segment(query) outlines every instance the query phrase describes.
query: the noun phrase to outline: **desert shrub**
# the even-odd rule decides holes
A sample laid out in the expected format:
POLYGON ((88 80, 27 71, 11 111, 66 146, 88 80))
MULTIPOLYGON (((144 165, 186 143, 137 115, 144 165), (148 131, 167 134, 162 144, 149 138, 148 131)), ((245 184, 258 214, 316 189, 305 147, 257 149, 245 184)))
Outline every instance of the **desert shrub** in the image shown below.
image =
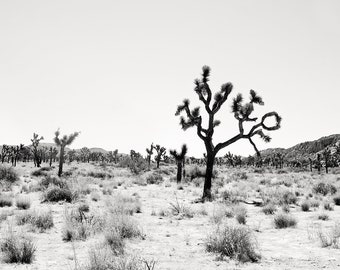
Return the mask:
POLYGON ((245 207, 238 205, 233 207, 233 210, 235 217, 239 224, 246 224, 247 211, 245 207))
POLYGON ((191 218, 193 218, 194 214, 190 207, 186 205, 183 203, 179 202, 177 198, 176 197, 176 201, 172 203, 170 203, 170 210, 172 214, 177 216, 178 215, 182 217, 191 218))
POLYGON ((301 210, 305 212, 309 211, 310 209, 310 205, 309 201, 305 201, 303 202, 302 202, 301 206, 301 210))
POLYGON ((290 211, 290 206, 287 204, 283 204, 281 207, 282 211, 285 213, 289 213, 290 211))
POLYGON ((113 230, 123 239, 127 239, 139 237, 142 237, 142 233, 141 229, 138 224, 131 216, 123 214, 119 214, 111 217, 106 225, 106 230, 113 230))
POLYGON ((14 169, 10 167, 0 166, 0 184, 5 182, 10 183, 10 184, 15 182, 19 180, 19 178, 18 174, 14 169))
POLYGON ((321 195, 325 196, 329 193, 331 194, 335 194, 337 191, 336 187, 334 185, 327 183, 327 184, 323 182, 320 182, 313 186, 313 192, 317 194, 321 194, 321 195))
POLYGON ((220 224, 224 218, 231 218, 235 216, 234 212, 232 208, 227 206, 224 204, 218 204, 216 208, 214 207, 212 214, 210 217, 210 219, 213 223, 218 224, 220 224))
POLYGON ((237 171, 231 174, 231 178, 235 180, 235 181, 242 180, 247 180, 248 178, 247 173, 243 171, 237 171))
POLYGON ((114 255, 119 255, 124 253, 125 244, 123 239, 119 233, 115 230, 108 230, 105 234, 105 242, 110 248, 114 255))
POLYGON ((16 221, 18 226, 19 225, 30 224, 33 228, 37 229, 41 232, 43 232, 53 227, 54 225, 53 220, 53 216, 51 211, 44 211, 40 212, 30 211, 26 211, 22 213, 21 213, 16 216, 16 221))
POLYGON ((325 221, 329 219, 329 218, 328 214, 324 213, 322 213, 318 215, 318 219, 320 220, 324 220, 325 221))
POLYGON ((163 176, 158 173, 153 172, 155 173, 149 174, 146 178, 147 184, 159 184, 163 182, 163 176))
POLYGON ((89 251, 89 261, 86 265, 81 268, 87 270, 143 270, 148 269, 153 270, 153 268, 149 268, 145 267, 142 260, 132 256, 123 255, 115 256, 112 251, 104 247, 93 249, 89 251))
POLYGON ((148 170, 148 164, 146 160, 142 157, 134 158, 136 159, 130 159, 132 158, 128 156, 124 156, 126 157, 121 158, 118 165, 120 167, 128 168, 130 169, 132 173, 137 174, 142 173, 140 172, 144 171, 148 170))
POLYGON ((276 211, 277 210, 276 206, 272 203, 270 203, 266 204, 262 209, 262 212, 266 215, 273 215, 276 211))
POLYGON ((333 205, 328 201, 325 201, 323 204, 324 210, 333 211, 334 209, 333 205))
POLYGON ((310 206, 314 208, 318 208, 320 205, 320 201, 316 200, 317 199, 311 199, 313 200, 309 200, 310 204, 310 206))
POLYGON ((57 202, 61 201, 72 202, 73 198, 74 198, 72 193, 69 189, 65 188, 61 188, 57 186, 51 186, 53 187, 49 187, 43 194, 43 198, 42 202, 57 202))
POLYGON ((338 206, 340 206, 340 195, 336 195, 338 196, 333 197, 334 204, 338 206))
POLYGON ((47 176, 49 171, 53 168, 49 167, 43 167, 41 168, 36 170, 32 172, 31 171, 31 176, 39 177, 43 176, 47 176))
POLYGON ((296 219, 292 216, 288 214, 284 213, 278 213, 274 218, 274 225, 276 229, 279 229, 291 227, 295 227, 297 223, 296 219))
POLYGON ((21 196, 16 199, 16 206, 19 210, 20 209, 26 210, 30 208, 31 204, 31 202, 29 198, 25 196, 26 197, 21 196))
MULTIPOLYGON (((200 178, 205 177, 205 169, 204 167, 200 167, 196 165, 195 165, 186 169, 186 177, 187 177, 191 180, 195 179, 196 178, 200 178)), ((216 178, 217 176, 217 171, 214 169, 213 171, 212 178, 216 178)))
POLYGON ((6 207, 4 206, 11 207, 13 204, 13 200, 10 196, 4 195, 0 195, 0 207, 6 207))
POLYGON ((92 171, 88 173, 87 176, 95 178, 105 179, 106 177, 110 178, 114 177, 112 175, 104 172, 96 171, 92 171))
POLYGON ((141 211, 141 204, 138 198, 134 196, 127 196, 119 194, 116 194, 113 199, 106 201, 106 205, 108 208, 109 212, 113 213, 114 214, 121 214, 132 215, 135 213, 140 213, 141 211))
POLYGON ((66 181, 61 179, 61 178, 54 176, 48 175, 46 176, 40 180, 39 185, 40 187, 41 185, 41 190, 45 190, 46 189, 50 186, 56 186, 64 189, 68 188, 68 185, 66 181))
POLYGON ((280 169, 276 172, 279 174, 287 174, 288 173, 287 170, 283 169, 280 169))
POLYGON ((78 210, 82 212, 89 212, 90 208, 88 204, 87 203, 83 203, 78 206, 78 210))
POLYGON ((336 249, 340 249, 340 223, 336 223, 329 231, 325 233, 320 228, 317 234, 318 237, 322 247, 331 247, 336 249))
POLYGON ((64 226, 62 230, 62 238, 64 241, 85 240, 90 236, 102 231, 104 227, 105 221, 103 217, 101 216, 83 212, 78 209, 73 209, 69 210, 65 209, 64 218, 64 226))
POLYGON ((259 260, 260 256, 257 251, 257 243, 255 237, 252 232, 247 226, 243 225, 234 225, 224 224, 216 228, 208 237, 205 243, 206 249, 208 252, 212 252, 217 253, 222 257, 229 257, 233 259, 236 259, 242 262, 255 262, 259 260))
POLYGON ((293 192, 289 191, 285 191, 284 193, 283 191, 282 197, 280 203, 281 204, 296 204, 297 200, 297 197, 293 192))
POLYGON ((7 263, 12 263, 31 264, 35 256, 36 248, 32 240, 26 236, 10 233, 7 237, 6 235, 2 241, 1 240, 0 248, 4 255, 4 261, 7 263))
POLYGON ((220 197, 223 201, 227 203, 231 203, 233 204, 239 202, 239 198, 238 193, 234 190, 226 189, 224 189, 220 191, 220 197))

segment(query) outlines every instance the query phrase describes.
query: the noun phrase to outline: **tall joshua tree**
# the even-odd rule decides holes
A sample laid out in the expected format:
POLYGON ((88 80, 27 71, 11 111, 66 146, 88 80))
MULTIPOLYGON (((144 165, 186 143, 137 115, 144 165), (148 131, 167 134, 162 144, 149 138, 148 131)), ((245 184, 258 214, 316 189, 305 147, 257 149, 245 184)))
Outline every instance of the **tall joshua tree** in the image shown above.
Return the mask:
POLYGON ((208 66, 203 66, 201 79, 194 80, 195 86, 194 90, 203 104, 208 116, 208 128, 202 127, 202 119, 199 106, 190 111, 190 104, 188 99, 184 100, 182 105, 178 106, 176 113, 177 116, 184 112, 187 117, 180 117, 180 124, 183 130, 196 126, 198 136, 204 143, 206 150, 207 159, 205 180, 202 200, 211 199, 211 181, 215 157, 220 150, 232 144, 241 139, 247 139, 254 148, 259 157, 260 153, 253 140, 253 136, 257 135, 267 142, 271 140, 269 136, 264 134, 263 130, 272 131, 280 128, 281 118, 275 111, 264 114, 260 120, 256 117, 250 116, 254 110, 254 105, 265 105, 262 99, 254 90, 250 90, 250 101, 243 104, 243 97, 240 93, 233 99, 231 108, 235 118, 238 122, 239 134, 236 135, 222 142, 215 145, 213 142, 213 137, 215 129, 221 122, 215 119, 216 114, 228 98, 234 86, 229 82, 222 85, 220 90, 213 96, 212 92, 209 85, 210 69, 208 66), (274 117, 276 122, 274 126, 267 126, 266 119, 274 117), (246 132, 243 125, 248 122, 254 122, 253 126, 246 132))
POLYGON ((183 144, 182 148, 180 153, 179 153, 175 150, 170 150, 170 154, 174 157, 177 163, 177 183, 180 183, 182 178, 182 169, 184 168, 185 164, 184 165, 185 160, 185 156, 187 153, 187 148, 186 144, 183 144))
POLYGON ((165 147, 161 147, 161 146, 157 144, 154 148, 156 150, 156 154, 155 161, 156 159, 157 168, 159 168, 160 162, 164 157, 166 153, 166 149, 165 147))
POLYGON ((79 134, 79 132, 74 132, 74 133, 67 136, 68 135, 64 135, 62 138, 59 138, 60 134, 59 128, 55 133, 55 136, 54 141, 56 144, 56 145, 60 147, 59 165, 58 176, 60 177, 62 173, 65 153, 65 148, 66 146, 71 144, 79 134))
POLYGON ((330 164, 331 158, 331 150, 327 148, 322 152, 322 155, 324 159, 325 163, 325 167, 326 173, 328 173, 328 169, 330 164))
POLYGON ((148 166, 150 170, 151 162, 151 157, 153 153, 153 148, 154 150, 153 142, 150 147, 151 148, 146 148, 147 156, 148 166))
POLYGON ((38 148, 40 141, 44 139, 42 135, 39 139, 39 135, 35 133, 33 135, 33 139, 31 139, 32 145, 32 150, 34 161, 34 163, 36 167, 40 167, 42 160, 43 153, 40 148, 39 150, 38 148))

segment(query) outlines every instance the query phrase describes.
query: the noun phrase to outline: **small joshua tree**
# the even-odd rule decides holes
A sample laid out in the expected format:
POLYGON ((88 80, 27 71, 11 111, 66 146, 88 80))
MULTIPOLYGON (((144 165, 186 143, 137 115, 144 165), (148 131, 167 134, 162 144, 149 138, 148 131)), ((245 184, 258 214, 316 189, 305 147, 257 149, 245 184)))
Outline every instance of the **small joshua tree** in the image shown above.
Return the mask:
POLYGON ((220 150, 232 144, 241 139, 247 139, 254 148, 259 157, 260 153, 253 140, 253 136, 257 135, 267 142, 271 140, 269 136, 264 134, 263 130, 272 131, 280 128, 281 118, 275 111, 264 114, 259 122, 257 117, 250 116, 254 110, 254 105, 265 105, 262 99, 254 90, 250 90, 250 101, 243 105, 243 97, 240 93, 233 100, 231 108, 235 118, 238 123, 239 133, 225 141, 215 145, 213 142, 213 135, 216 127, 220 124, 220 120, 215 120, 215 116, 225 102, 228 98, 234 86, 229 82, 222 85, 220 91, 216 93, 213 98, 212 92, 208 83, 210 75, 210 68, 204 65, 201 79, 196 79, 194 90, 203 104, 208 116, 208 128, 202 127, 202 119, 199 106, 190 111, 190 103, 188 99, 184 100, 182 105, 178 106, 176 113, 177 116, 184 112, 187 117, 180 117, 180 124, 183 130, 196 126, 197 130, 197 134, 204 143, 206 150, 207 158, 205 179, 202 200, 211 199, 211 182, 215 157, 220 150), (274 116, 276 122, 274 126, 269 126, 265 123, 267 119, 274 116), (252 122, 255 124, 245 133, 244 124, 248 122, 252 122))
POLYGON ((187 153, 187 148, 186 144, 183 144, 182 148, 180 153, 179 153, 175 150, 170 150, 170 154, 174 157, 177 163, 177 183, 180 183, 182 178, 182 170, 183 168, 185 172, 185 156, 187 153))
POLYGON ((118 158, 118 149, 117 149, 113 151, 114 159, 114 163, 117 164, 118 158))
POLYGON ((79 132, 74 132, 74 133, 67 136, 68 135, 65 135, 61 138, 59 138, 60 133, 59 129, 55 132, 55 136, 54 141, 58 147, 59 145, 60 147, 59 166, 58 174, 59 178, 62 174, 64 160, 65 152, 65 148, 68 144, 69 146, 79 134, 79 132))
POLYGON ((331 153, 330 149, 326 148, 322 153, 322 155, 324 159, 325 163, 325 168, 327 174, 328 172, 328 168, 331 162, 331 153))
POLYGON ((159 168, 160 162, 165 156, 166 152, 166 148, 162 147, 161 146, 157 144, 154 148, 156 150, 156 154, 155 161, 156 159, 157 168, 159 168))
POLYGON ((148 166, 150 170, 151 162, 151 157, 153 153, 153 148, 154 150, 153 142, 148 150, 148 148, 146 148, 147 156, 148 166))
POLYGON ((42 135, 39 139, 39 135, 35 133, 33 135, 33 139, 31 139, 32 145, 32 149, 31 149, 33 154, 34 162, 34 163, 36 167, 40 167, 42 160, 43 153, 40 148, 39 150, 38 148, 40 141, 44 139, 42 135))
POLYGON ((58 150, 54 147, 51 146, 49 149, 49 165, 51 168, 53 159, 55 159, 56 155, 58 154, 58 150))

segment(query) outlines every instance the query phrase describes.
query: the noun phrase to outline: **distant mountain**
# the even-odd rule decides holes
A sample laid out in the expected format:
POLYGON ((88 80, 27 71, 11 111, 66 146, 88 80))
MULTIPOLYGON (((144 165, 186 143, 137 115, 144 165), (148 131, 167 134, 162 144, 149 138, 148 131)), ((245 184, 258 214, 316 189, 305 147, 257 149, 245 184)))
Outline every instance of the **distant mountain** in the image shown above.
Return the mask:
POLYGON ((326 136, 313 141, 309 141, 298 144, 292 147, 286 149, 282 148, 271 148, 261 151, 261 155, 264 157, 272 155, 279 152, 284 154, 286 159, 293 159, 298 158, 296 159, 307 158, 313 156, 322 151, 326 148, 329 147, 332 149, 335 145, 340 143, 340 134, 333 134, 335 135, 326 136))
POLYGON ((93 147, 95 148, 89 148, 91 152, 96 152, 105 153, 103 154, 108 153, 108 151, 102 148, 97 148, 93 147))

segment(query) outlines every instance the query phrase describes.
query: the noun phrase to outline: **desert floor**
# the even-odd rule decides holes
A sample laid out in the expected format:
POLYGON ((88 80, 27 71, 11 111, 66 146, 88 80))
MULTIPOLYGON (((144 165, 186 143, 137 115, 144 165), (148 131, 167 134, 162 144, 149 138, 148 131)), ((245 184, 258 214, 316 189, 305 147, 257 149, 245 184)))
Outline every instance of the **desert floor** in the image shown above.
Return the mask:
MULTIPOLYGON (((334 211, 323 210, 323 202, 332 199, 331 195, 323 196, 314 194, 313 198, 320 202, 320 206, 305 212, 301 210, 300 204, 311 192, 313 184, 319 181, 332 182, 340 191, 340 176, 336 174, 329 175, 305 172, 288 172, 266 171, 262 173, 256 173, 253 168, 246 169, 218 168, 218 184, 214 183, 214 193, 219 194, 225 190, 231 190, 247 202, 260 199, 259 190, 269 190, 275 188, 280 188, 298 192, 298 201, 290 206, 290 214, 297 219, 297 226, 284 229, 275 229, 273 222, 273 215, 265 215, 260 207, 239 202, 247 211, 246 225, 251 229, 256 237, 261 260, 256 263, 240 263, 233 259, 221 258, 216 254, 207 252, 205 246, 207 237, 220 222, 235 223, 235 218, 220 217, 224 221, 218 221, 221 210, 226 204, 216 197, 215 201, 203 203, 193 203, 202 194, 202 181, 193 182, 189 181, 184 182, 179 190, 174 178, 176 170, 174 165, 162 165, 159 171, 163 178, 159 184, 145 184, 145 179, 157 169, 136 176, 127 169, 109 165, 105 167, 94 164, 73 163, 65 165, 64 171, 71 172, 65 180, 77 184, 80 189, 88 188, 91 192, 81 196, 81 201, 88 203, 92 213, 101 213, 108 203, 118 194, 138 197, 141 204, 141 212, 132 216, 138 223, 143 233, 143 237, 126 240, 126 254, 139 257, 147 261, 155 260, 155 270, 162 269, 321 269, 340 269, 340 249, 332 247, 322 247, 318 237, 319 232, 327 233, 340 222, 340 206, 333 205, 334 211), (181 214, 173 214, 171 204, 183 205, 192 212, 192 217, 181 214), (87 175, 92 171, 107 171, 111 176, 101 180, 87 175), (318 214, 325 213, 329 216, 328 220, 318 220, 318 214), (104 189, 112 192, 103 194, 104 189)), ((31 172, 37 170, 32 163, 19 163, 16 168, 20 176, 20 181, 1 193, 13 197, 28 196, 31 202, 30 210, 20 210, 15 206, 0 208, 0 214, 9 213, 7 218, 0 222, 1 239, 11 231, 24 233, 32 237, 37 249, 35 258, 32 264, 12 264, 0 262, 0 270, 19 269, 55 270, 64 269, 84 269, 89 257, 89 250, 94 249, 104 240, 101 233, 96 234, 83 241, 64 242, 62 238, 62 231, 64 224, 65 209, 72 207, 79 202, 41 203, 42 191, 35 191, 30 187, 37 185, 44 176, 32 177, 31 172), (28 225, 18 226, 14 217, 23 211, 40 211, 43 209, 52 210, 54 226, 44 232, 37 232, 28 225)), ((54 168, 50 173, 55 175, 58 168, 54 168)))

